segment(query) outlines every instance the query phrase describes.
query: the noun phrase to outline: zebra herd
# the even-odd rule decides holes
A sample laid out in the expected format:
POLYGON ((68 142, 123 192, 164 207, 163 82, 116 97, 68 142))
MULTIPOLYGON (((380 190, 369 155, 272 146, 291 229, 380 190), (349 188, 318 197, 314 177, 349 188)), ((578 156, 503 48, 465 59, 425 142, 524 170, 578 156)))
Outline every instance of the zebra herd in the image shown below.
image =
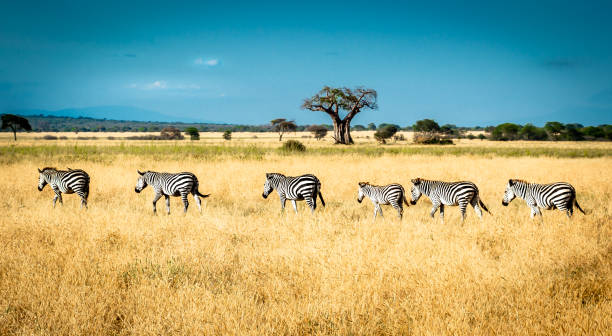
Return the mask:
MULTIPOLYGON (((573 186, 564 182, 548 184, 537 184, 511 178, 507 183, 502 203, 505 207, 516 197, 523 199, 531 209, 531 219, 536 215, 542 216, 540 209, 565 211, 569 219, 573 214, 574 204, 583 214, 585 213, 576 200, 576 192, 573 186)), ((482 219, 482 209, 490 213, 480 198, 479 191, 475 184, 467 181, 457 182, 444 182, 418 178, 412 179, 411 198, 410 204, 414 205, 425 194, 432 202, 431 217, 439 210, 441 220, 444 221, 444 206, 458 206, 464 221, 467 206, 471 205, 478 216, 482 219)), ((188 194, 192 194, 201 213, 201 198, 208 198, 211 194, 201 194, 198 189, 199 185, 198 179, 193 173, 183 172, 174 174, 149 171, 144 172, 138 171, 139 175, 135 189, 137 194, 150 185, 154 191, 153 212, 156 213, 156 203, 164 195, 167 213, 170 214, 170 196, 181 197, 184 205, 184 213, 188 208, 188 194)), ((316 176, 309 174, 293 177, 277 173, 267 173, 262 196, 265 200, 274 189, 279 195, 282 211, 285 207, 286 200, 291 200, 296 213, 298 212, 296 201, 305 201, 313 213, 317 206, 317 196, 324 207, 325 205, 321 191, 321 182, 316 176)), ((81 207, 87 207, 90 178, 86 172, 80 169, 59 170, 51 167, 38 169, 39 177, 38 191, 42 191, 48 183, 55 194, 53 201, 54 208, 58 199, 62 205, 62 193, 68 194, 75 193, 81 198, 81 207)), ((374 221, 379 213, 382 217, 381 205, 391 205, 397 212, 400 219, 403 215, 403 205, 409 206, 403 186, 395 183, 383 186, 374 185, 367 182, 359 182, 358 196, 357 200, 360 204, 366 195, 374 205, 374 221)))

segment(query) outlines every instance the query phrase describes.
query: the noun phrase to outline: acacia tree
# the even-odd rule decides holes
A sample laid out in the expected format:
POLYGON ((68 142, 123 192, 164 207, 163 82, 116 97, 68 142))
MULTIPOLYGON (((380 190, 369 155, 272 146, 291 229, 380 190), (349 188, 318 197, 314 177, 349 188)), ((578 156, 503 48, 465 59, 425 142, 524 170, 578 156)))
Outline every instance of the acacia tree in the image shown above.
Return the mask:
POLYGON ((353 140, 350 134, 350 123, 353 118, 364 109, 377 109, 377 92, 373 89, 358 87, 354 89, 346 88, 334 88, 326 86, 311 98, 305 99, 301 107, 308 110, 324 112, 330 116, 332 120, 334 128, 334 139, 336 143, 343 144, 353 144, 353 140), (340 115, 341 112, 346 114, 342 119, 340 115))
POLYGON ((319 140, 320 140, 326 136, 328 132, 327 128, 321 125, 311 125, 305 130, 311 132, 316 139, 319 140))
POLYGON ((4 129, 10 128, 14 134, 14 139, 16 142, 16 132, 19 128, 27 131, 31 131, 32 129, 31 125, 30 125, 28 120, 22 117, 16 115, 10 114, 3 114, 1 117, 2 123, 1 128, 4 129))
POLYGON ((282 141, 282 138, 285 132, 294 132, 297 130, 297 126, 294 121, 287 121, 286 119, 278 118, 280 119, 275 119, 270 122, 273 127, 275 131, 279 133, 279 141, 282 141))

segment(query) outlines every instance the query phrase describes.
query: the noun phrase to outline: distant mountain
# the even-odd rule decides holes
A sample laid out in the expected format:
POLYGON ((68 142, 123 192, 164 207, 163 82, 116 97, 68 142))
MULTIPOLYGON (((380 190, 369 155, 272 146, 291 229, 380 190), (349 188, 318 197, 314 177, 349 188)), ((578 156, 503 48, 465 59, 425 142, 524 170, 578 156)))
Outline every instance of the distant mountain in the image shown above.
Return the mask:
POLYGON ((155 111, 128 106, 95 106, 97 107, 76 108, 72 108, 57 110, 53 110, 29 109, 8 111, 8 113, 26 116, 40 115, 53 116, 70 117, 74 118, 83 117, 99 119, 137 121, 166 122, 202 122, 202 121, 189 118, 180 118, 163 114, 155 111))

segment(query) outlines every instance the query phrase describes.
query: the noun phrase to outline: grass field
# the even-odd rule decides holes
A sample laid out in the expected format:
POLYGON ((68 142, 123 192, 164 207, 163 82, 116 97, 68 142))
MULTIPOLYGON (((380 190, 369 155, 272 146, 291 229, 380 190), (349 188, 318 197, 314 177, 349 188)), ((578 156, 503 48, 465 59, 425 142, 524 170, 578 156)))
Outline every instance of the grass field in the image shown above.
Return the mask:
POLYGON ((306 334, 525 335, 530 334, 611 335, 612 329, 612 146, 608 143, 501 143, 473 140, 446 147, 397 144, 382 147, 363 141, 349 149, 305 138, 307 153, 290 155, 277 152, 278 140, 240 137, 230 143, 211 141, 151 142, 104 140, 40 141, 30 135, 14 144, 3 137, 0 147, 0 211, 0 334, 85 334, 89 335, 166 334, 306 334), (471 208, 463 226, 457 208, 447 208, 445 225, 428 217, 430 204, 426 199, 406 209, 401 223, 389 207, 382 207, 386 218, 372 222, 372 204, 356 202, 358 181, 382 184, 397 182, 409 189, 411 177, 447 180, 471 180, 479 186, 482 198, 493 214, 479 220, 471 208), (503 188, 510 177, 542 182, 567 181, 576 187, 579 202, 588 215, 577 212, 571 222, 561 212, 545 211, 543 221, 529 219, 529 209, 520 199, 502 208, 503 188), (200 192, 212 194, 200 215, 191 197, 189 213, 183 215, 179 198, 172 199, 172 215, 165 215, 163 199, 158 204, 159 215, 151 214, 152 190, 134 193, 138 169, 194 172, 200 179, 200 192), (293 175, 310 172, 320 177, 326 206, 312 215, 302 201, 297 216, 291 209, 282 215, 276 192, 265 201, 261 196, 266 171, 293 175), (37 169, 46 166, 82 168, 92 176, 89 210, 80 210, 76 195, 64 195, 64 205, 51 208, 52 190, 37 191, 37 169))

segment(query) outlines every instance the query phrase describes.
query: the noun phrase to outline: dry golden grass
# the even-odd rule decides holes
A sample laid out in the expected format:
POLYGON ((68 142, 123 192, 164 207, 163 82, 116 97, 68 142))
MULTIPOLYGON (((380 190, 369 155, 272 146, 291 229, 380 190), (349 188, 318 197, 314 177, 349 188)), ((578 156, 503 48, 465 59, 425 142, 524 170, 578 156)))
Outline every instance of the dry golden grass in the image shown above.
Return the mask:
POLYGON ((1 166, 0 180, 1 206, 0 233, 0 334, 254 334, 455 334, 460 335, 519 334, 610 335, 612 331, 612 189, 611 158, 579 159, 430 156, 286 156, 268 155, 265 160, 222 159, 206 162, 190 158, 180 161, 143 156, 119 155, 111 163, 28 160, 1 166), (371 202, 356 203, 358 181, 381 183, 400 182, 409 190, 410 179, 417 176, 445 180, 471 180, 479 186, 483 200, 492 212, 480 222, 471 208, 463 226, 456 207, 446 210, 446 225, 427 217, 430 205, 426 200, 406 209, 401 224, 389 207, 382 207, 386 217, 373 223, 371 202), (576 187, 580 204, 589 214, 576 213, 571 222, 560 212, 545 211, 543 222, 529 219, 529 208, 519 199, 505 209, 500 203, 507 178, 520 178, 541 182, 568 181, 576 187), (163 198, 158 204, 159 216, 151 213, 152 190, 135 194, 136 169, 194 172, 200 179, 200 192, 213 194, 205 201, 202 215, 191 198, 188 214, 183 216, 179 199, 172 198, 172 215, 165 216, 163 198), (302 201, 295 216, 289 202, 286 214, 280 214, 277 194, 263 200, 264 172, 314 173, 321 179, 327 207, 311 215, 302 201), (51 208, 52 190, 37 191, 37 168, 46 165, 86 169, 92 177, 89 211, 80 211, 77 196, 64 195, 64 207, 51 208))

